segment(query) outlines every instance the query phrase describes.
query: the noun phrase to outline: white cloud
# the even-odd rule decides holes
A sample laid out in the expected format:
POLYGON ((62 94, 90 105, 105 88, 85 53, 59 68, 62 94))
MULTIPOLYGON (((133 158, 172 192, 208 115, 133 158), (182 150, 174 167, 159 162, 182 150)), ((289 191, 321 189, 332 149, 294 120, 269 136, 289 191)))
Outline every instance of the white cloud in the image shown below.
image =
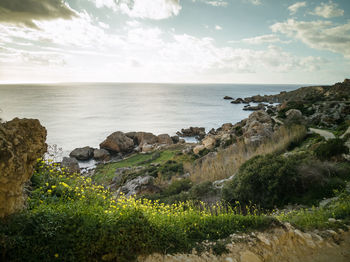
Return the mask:
POLYGON ((350 58, 350 21, 345 24, 341 25, 336 25, 329 21, 313 21, 309 22, 301 21, 300 22, 293 19, 290 19, 285 22, 277 23, 271 26, 272 32, 279 32, 288 36, 299 40, 308 45, 309 47, 321 50, 326 50, 341 54, 345 56, 346 58, 350 58))
POLYGON ((113 0, 89 0, 94 2, 97 8, 107 7, 115 11, 118 11, 128 15, 128 16, 136 18, 144 18, 158 20, 165 19, 174 16, 178 15, 181 9, 180 0, 121 0, 117 1, 113 0))
POLYGON ((223 28, 221 26, 217 25, 215 27, 216 30, 222 30, 223 28))
POLYGON ((209 5, 217 7, 224 7, 228 5, 228 2, 225 0, 191 0, 194 2, 202 2, 209 5))
POLYGON ((343 16, 344 14, 344 10, 340 9, 339 9, 337 4, 332 2, 333 1, 329 1, 329 3, 321 3, 321 5, 315 8, 315 9, 311 14, 319 16, 326 18, 330 18, 334 17, 343 16))
POLYGON ((283 41, 277 36, 273 34, 268 34, 266 35, 256 36, 256 37, 241 39, 243 40, 237 42, 241 42, 249 44, 254 44, 258 45, 259 44, 270 43, 274 43, 278 42, 283 43, 288 43, 284 41, 283 41))
POLYGON ((291 15, 293 15, 301 8, 306 6, 308 4, 305 2, 296 2, 296 3, 288 7, 288 11, 289 10, 291 15))
POLYGON ((250 3, 254 5, 261 5, 262 4, 261 0, 243 0, 246 2, 250 3))

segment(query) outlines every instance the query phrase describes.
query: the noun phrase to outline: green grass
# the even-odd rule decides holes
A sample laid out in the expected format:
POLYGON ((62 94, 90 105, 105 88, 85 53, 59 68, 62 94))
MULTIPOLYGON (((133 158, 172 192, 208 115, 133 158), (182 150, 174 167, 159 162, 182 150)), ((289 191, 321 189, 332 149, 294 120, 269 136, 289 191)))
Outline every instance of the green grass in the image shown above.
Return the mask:
POLYGON ((99 165, 96 169, 95 173, 92 178, 95 181, 102 184, 109 183, 115 175, 115 171, 119 168, 127 167, 146 166, 146 167, 152 164, 157 163, 162 164, 171 159, 180 151, 175 149, 173 150, 166 150, 159 152, 158 151, 144 154, 140 153, 133 155, 126 159, 122 160, 118 162, 99 165))

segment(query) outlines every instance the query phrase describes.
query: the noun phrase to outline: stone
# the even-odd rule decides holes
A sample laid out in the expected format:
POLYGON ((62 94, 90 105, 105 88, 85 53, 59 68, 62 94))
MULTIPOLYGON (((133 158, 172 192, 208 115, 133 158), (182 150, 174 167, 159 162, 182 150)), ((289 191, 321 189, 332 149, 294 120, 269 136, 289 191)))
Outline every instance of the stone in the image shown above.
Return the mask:
POLYGON ((191 128, 181 129, 181 132, 177 132, 178 135, 182 137, 197 137, 202 138, 204 137, 206 133, 205 132, 205 128, 203 127, 189 127, 191 128))
POLYGON ((167 134, 161 134, 159 135, 158 136, 158 142, 159 144, 163 144, 170 145, 174 143, 170 136, 167 134))
POLYGON ((154 179, 152 176, 140 176, 136 178, 127 182, 125 185, 120 188, 120 192, 124 193, 127 197, 134 195, 140 195, 152 193, 156 193, 161 192, 159 188, 153 185, 154 179))
POLYGON ((110 160, 110 155, 108 151, 104 149, 95 149, 93 152, 93 158, 98 161, 106 161, 110 160))
POLYGON ((232 100, 233 98, 229 96, 226 96, 222 99, 228 100, 232 100))
POLYGON ((37 159, 42 157, 47 150, 47 144, 45 143, 47 134, 46 129, 40 124, 39 120, 33 119, 22 119, 17 118, 4 123, 0 123, 0 207, 0 217, 4 217, 22 209, 25 201, 25 196, 23 193, 24 184, 30 179, 34 171, 34 167, 37 162, 37 159))
POLYGON ((197 154, 201 151, 205 149, 205 146, 203 145, 198 145, 193 148, 193 153, 196 154, 197 154))
POLYGON ((248 250, 247 250, 243 252, 240 252, 240 256, 241 262, 262 262, 262 261, 257 255, 252 252, 248 250))
POLYGON ((147 132, 137 132, 136 135, 137 140, 139 145, 148 144, 150 145, 158 143, 158 137, 155 135, 151 133, 147 132))
POLYGON ((171 138, 174 144, 175 144, 179 143, 179 139, 180 141, 179 136, 175 135, 177 136, 171 136, 171 138))
POLYGON ((77 160, 77 159, 69 157, 63 157, 63 159, 61 163, 61 167, 65 168, 68 172, 73 173, 80 173, 80 169, 79 164, 77 160))
POLYGON ((100 149, 105 149, 113 153, 127 153, 131 151, 134 147, 134 141, 130 137, 126 136, 123 132, 117 131, 108 136, 100 145, 100 149))
POLYGON ((94 149, 88 146, 81 148, 77 148, 72 151, 69 155, 69 156, 78 159, 76 160, 85 161, 92 159, 94 154, 94 149))
POLYGON ((148 153, 146 152, 150 152, 154 150, 154 146, 149 144, 143 144, 141 147, 141 152, 148 153))
POLYGON ((206 149, 212 149, 214 148, 216 143, 216 139, 214 137, 210 136, 206 136, 202 141, 201 143, 203 144, 206 149))

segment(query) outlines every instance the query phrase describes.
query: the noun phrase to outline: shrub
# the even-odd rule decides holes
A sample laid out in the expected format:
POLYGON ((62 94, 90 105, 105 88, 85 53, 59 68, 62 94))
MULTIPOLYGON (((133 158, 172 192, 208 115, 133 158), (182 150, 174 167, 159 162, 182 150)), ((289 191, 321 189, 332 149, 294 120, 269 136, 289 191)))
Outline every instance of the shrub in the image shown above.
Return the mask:
POLYGON ((342 154, 346 154, 350 151, 349 150, 344 144, 344 140, 339 138, 334 138, 336 139, 330 139, 327 141, 319 145, 314 151, 314 152, 318 159, 325 160, 332 158, 333 157, 339 156, 342 154))
POLYGON ((203 200, 216 195, 218 193, 218 189, 217 189, 213 186, 212 182, 207 181, 199 184, 194 185, 190 190, 189 193, 189 198, 193 200, 203 200))
POLYGON ((332 165, 313 161, 308 159, 307 155, 302 154, 286 157, 273 155, 258 156, 251 159, 241 166, 238 172, 232 181, 225 185, 222 192, 223 199, 233 204, 237 201, 244 205, 252 203, 264 208, 270 209, 276 206, 279 207, 291 203, 312 204, 325 197, 333 196, 333 190, 343 188, 345 184, 341 177, 343 173, 339 171, 340 169, 332 165))

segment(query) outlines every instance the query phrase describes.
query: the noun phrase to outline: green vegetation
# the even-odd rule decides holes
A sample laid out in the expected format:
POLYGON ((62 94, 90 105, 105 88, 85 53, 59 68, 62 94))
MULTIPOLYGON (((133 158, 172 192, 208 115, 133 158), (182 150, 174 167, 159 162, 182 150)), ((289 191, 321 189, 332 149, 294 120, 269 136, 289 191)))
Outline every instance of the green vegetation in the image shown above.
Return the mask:
MULTIPOLYGON (((178 252, 189 252, 205 239, 211 240, 224 239, 234 232, 242 232, 269 227, 274 220, 270 217, 251 214, 243 216, 233 211, 228 211, 219 205, 208 208, 197 209, 190 202, 171 205, 166 205, 144 199, 126 198, 122 196, 116 199, 106 190, 101 186, 93 184, 90 179, 80 176, 67 174, 54 165, 47 165, 41 161, 32 180, 32 189, 27 210, 9 217, 0 224, 0 250, 5 261, 109 261, 113 260, 124 261, 131 261, 136 259, 138 255, 149 254, 155 252, 167 253, 178 252)), ((219 245, 216 252, 223 252, 219 245)))
POLYGON ((315 155, 320 159, 325 160, 329 159, 333 157, 338 157, 349 152, 349 150, 344 144, 344 140, 339 138, 334 138, 336 139, 331 139, 319 145, 314 151, 315 155))
POLYGON ((349 168, 345 169, 336 168, 332 165, 324 165, 318 162, 314 162, 306 153, 302 154, 295 154, 288 157, 284 157, 279 155, 273 155, 257 156, 249 160, 244 164, 241 167, 233 180, 225 186, 222 193, 225 200, 233 204, 237 201, 245 205, 251 203, 269 209, 276 207, 282 207, 288 203, 311 204, 316 202, 324 197, 329 197, 333 195, 333 190, 344 188, 345 183, 344 179, 350 179, 349 168))

